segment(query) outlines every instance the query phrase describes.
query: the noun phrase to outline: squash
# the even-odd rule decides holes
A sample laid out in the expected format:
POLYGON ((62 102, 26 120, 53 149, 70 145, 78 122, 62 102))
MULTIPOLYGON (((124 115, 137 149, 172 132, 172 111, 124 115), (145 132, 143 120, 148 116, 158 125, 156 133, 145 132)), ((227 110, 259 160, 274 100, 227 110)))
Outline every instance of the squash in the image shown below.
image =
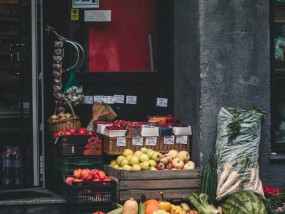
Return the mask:
POLYGON ((138 204, 136 200, 133 199, 135 198, 131 198, 125 202, 123 206, 122 214, 137 214, 138 212, 138 204))
POLYGON ((145 214, 153 214, 153 212, 160 209, 159 202, 157 200, 153 199, 150 199, 146 201, 145 204, 145 214))

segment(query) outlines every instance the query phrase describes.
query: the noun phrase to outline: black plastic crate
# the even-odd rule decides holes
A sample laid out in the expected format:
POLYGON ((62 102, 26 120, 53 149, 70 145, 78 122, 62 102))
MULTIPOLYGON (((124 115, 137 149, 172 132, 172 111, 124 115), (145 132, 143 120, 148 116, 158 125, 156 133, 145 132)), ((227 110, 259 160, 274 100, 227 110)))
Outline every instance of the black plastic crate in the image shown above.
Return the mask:
POLYGON ((91 170, 94 169, 98 169, 102 170, 104 166, 103 162, 103 158, 102 156, 82 157, 75 157, 71 156, 69 157, 55 157, 54 160, 54 169, 58 172, 59 172, 63 175, 67 175, 73 172, 73 170, 80 168, 82 169, 87 168, 91 170))
POLYGON ((90 214, 94 212, 100 211, 106 213, 112 210, 112 203, 107 203, 103 205, 98 203, 83 203, 77 204, 71 203, 69 204, 68 205, 69 210, 68 208, 69 213, 76 214, 90 214))
POLYGON ((116 183, 112 179, 112 181, 80 182, 72 182, 72 185, 67 184, 66 182, 62 182, 63 193, 63 197, 68 201, 74 203, 97 203, 97 202, 101 204, 115 202, 116 187, 116 183))

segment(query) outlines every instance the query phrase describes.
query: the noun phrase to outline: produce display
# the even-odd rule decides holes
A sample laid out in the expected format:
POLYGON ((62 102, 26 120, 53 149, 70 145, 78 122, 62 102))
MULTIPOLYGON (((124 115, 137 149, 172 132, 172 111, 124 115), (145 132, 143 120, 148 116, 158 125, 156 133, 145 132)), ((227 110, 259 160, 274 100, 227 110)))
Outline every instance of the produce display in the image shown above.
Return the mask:
POLYGON ((249 214, 267 214, 267 212, 263 202, 256 194, 250 191, 241 191, 232 194, 223 202, 221 204, 222 213, 230 213, 249 214))
POLYGON ((65 181, 67 184, 72 185, 74 181, 75 182, 96 182, 107 181, 111 181, 111 178, 108 177, 104 171, 97 169, 91 169, 93 170, 87 169, 88 168, 82 169, 78 168, 73 171, 73 175, 66 178, 65 181))
POLYGON ((144 147, 143 146, 140 150, 134 151, 130 149, 125 149, 122 154, 115 159, 110 162, 110 166, 115 168, 129 171, 152 170, 162 170, 166 169, 171 170, 190 170, 195 168, 195 163, 190 160, 190 155, 188 151, 184 151, 170 150, 167 154, 163 154, 152 149, 144 147))
MULTIPOLYGON (((107 213, 108 214, 197 214, 199 213, 195 210, 190 208, 189 204, 185 202, 178 204, 174 204, 169 202, 162 199, 158 200, 152 198, 148 199, 147 200, 143 194, 140 201, 137 201, 132 198, 129 199, 125 201, 126 202, 122 205, 121 205, 117 203, 117 208, 107 213)), ((162 192, 161 195, 163 194, 162 192)))
POLYGON ((249 190, 258 194, 262 197, 264 197, 261 180, 259 178, 259 167, 258 163, 260 138, 261 134, 261 120, 263 116, 263 112, 259 109, 251 109, 247 110, 235 109, 227 111, 224 107, 220 111, 218 118, 218 130, 216 144, 217 166, 218 179, 217 190, 217 200, 219 200, 238 191, 249 190))

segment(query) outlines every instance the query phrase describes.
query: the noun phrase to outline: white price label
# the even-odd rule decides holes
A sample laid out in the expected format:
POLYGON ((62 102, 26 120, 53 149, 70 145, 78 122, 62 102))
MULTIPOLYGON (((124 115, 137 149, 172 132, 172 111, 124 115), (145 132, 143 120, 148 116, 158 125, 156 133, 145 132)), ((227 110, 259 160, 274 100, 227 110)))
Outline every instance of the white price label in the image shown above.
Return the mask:
POLYGON ((143 146, 143 138, 141 137, 136 137, 132 139, 132 145, 137 146, 143 146))
POLYGON ((94 102, 102 103, 104 100, 104 96, 102 95, 95 95, 94 98, 94 102))
POLYGON ((162 143, 167 144, 169 145, 174 144, 174 135, 170 136, 165 136, 164 138, 164 142, 162 143))
POLYGON ((188 142, 188 136, 176 136, 176 144, 187 144, 188 142))
POLYGON ((84 96, 84 104, 93 104, 93 96, 84 96))
POLYGON ((122 103, 123 104, 125 100, 124 95, 114 95, 114 102, 117 103, 122 103))
POLYGON ((146 137, 145 143, 146 147, 147 145, 150 146, 156 146, 157 142, 157 137, 146 137))
POLYGON ((110 104, 114 104, 114 96, 104 96, 103 101, 105 103, 110 104))
POLYGON ((124 147, 126 146, 126 138, 118 137, 120 138, 117 138, 116 146, 117 145, 119 147, 125 146, 124 147))
POLYGON ((157 101, 156 106, 159 107, 167 107, 168 103, 168 99, 166 98, 157 98, 157 101))
POLYGON ((126 96, 126 104, 137 104, 137 96, 126 96))

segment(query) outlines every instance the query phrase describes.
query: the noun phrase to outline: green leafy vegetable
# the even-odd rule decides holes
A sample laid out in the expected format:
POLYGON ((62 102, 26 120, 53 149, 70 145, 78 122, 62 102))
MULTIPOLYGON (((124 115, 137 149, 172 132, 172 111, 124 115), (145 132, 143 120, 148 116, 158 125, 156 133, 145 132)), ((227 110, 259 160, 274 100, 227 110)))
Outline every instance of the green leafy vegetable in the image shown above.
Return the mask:
POLYGON ((219 212, 220 211, 213 206, 214 205, 209 204, 208 199, 209 198, 207 194, 201 193, 199 195, 195 193, 191 193, 190 197, 189 198, 190 201, 193 205, 198 210, 199 214, 218 214, 219 212))

